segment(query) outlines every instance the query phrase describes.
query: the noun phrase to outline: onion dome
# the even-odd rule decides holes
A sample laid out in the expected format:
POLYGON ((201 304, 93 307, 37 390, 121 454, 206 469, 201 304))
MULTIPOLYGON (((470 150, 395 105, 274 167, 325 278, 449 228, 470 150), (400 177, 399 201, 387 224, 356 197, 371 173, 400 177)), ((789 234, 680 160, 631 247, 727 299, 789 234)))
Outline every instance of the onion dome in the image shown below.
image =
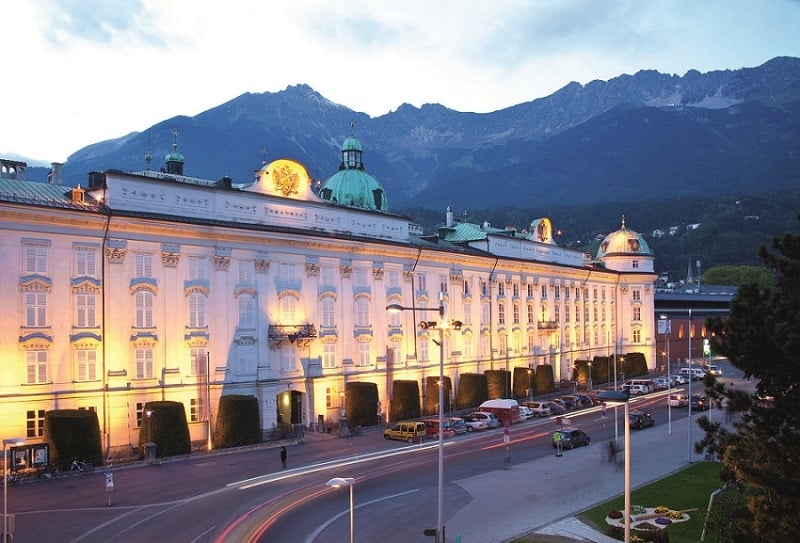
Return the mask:
POLYGON ((362 159, 362 148, 360 142, 351 135, 342 143, 342 160, 338 172, 325 181, 318 194, 322 199, 332 203, 376 211, 388 211, 388 203, 384 189, 377 179, 365 171, 362 159))

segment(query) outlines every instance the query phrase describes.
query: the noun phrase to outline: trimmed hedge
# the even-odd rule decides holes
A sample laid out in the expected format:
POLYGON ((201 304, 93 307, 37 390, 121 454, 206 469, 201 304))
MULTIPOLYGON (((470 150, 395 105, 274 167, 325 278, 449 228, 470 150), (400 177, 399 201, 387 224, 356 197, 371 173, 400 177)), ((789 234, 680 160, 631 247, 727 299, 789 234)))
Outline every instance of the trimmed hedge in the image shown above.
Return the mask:
MULTIPOLYGON (((425 399, 424 410, 426 415, 430 415, 437 414, 439 409, 439 388, 439 376, 426 376, 425 399)), ((444 389, 443 394, 444 412, 452 411, 452 407, 450 404, 452 386, 449 376, 444 376, 444 389)))
POLYGON ((421 417, 419 383, 415 380, 395 380, 393 383, 393 396, 390 402, 389 416, 388 421, 415 419, 421 417))
POLYGON ((504 398, 513 391, 511 389, 510 372, 503 370, 486 370, 485 373, 487 381, 488 395, 488 399, 504 398))
POLYGON ((646 357, 640 352, 626 353, 622 362, 622 370, 625 375, 626 379, 628 378, 647 374, 648 372, 646 357))
POLYGON ((544 394, 552 392, 555 390, 554 376, 553 367, 549 365, 544 364, 537 367, 534 378, 534 386, 535 394, 544 394))
POLYGON ((513 370, 513 398, 526 398, 528 395, 528 389, 533 388, 535 371, 531 368, 523 367, 515 367, 513 370))
POLYGON ((345 389, 345 410, 350 426, 370 426, 378 424, 377 405, 378 407, 378 389, 376 383, 362 382, 351 382, 346 384, 345 389))
POLYGON ((65 468, 74 458, 87 461, 96 466, 103 465, 103 458, 99 424, 96 412, 91 410, 66 409, 46 411, 44 425, 44 441, 49 444, 50 463, 65 468))
POLYGON ((256 397, 251 395, 224 395, 220 399, 216 425, 213 435, 213 448, 224 448, 261 443, 264 439, 261 427, 258 402, 256 397))
POLYGON ((460 410, 477 406, 488 399, 488 388, 486 375, 482 374, 468 373, 464 373, 460 375, 458 393, 456 399, 456 407, 460 410))
POLYGON ((164 457, 191 453, 191 447, 190 434, 183 404, 179 402, 169 401, 155 401, 146 403, 144 407, 139 432, 139 458, 145 458, 145 444, 149 439, 156 444, 156 457, 164 457), (151 414, 149 420, 146 414, 149 410, 151 414))

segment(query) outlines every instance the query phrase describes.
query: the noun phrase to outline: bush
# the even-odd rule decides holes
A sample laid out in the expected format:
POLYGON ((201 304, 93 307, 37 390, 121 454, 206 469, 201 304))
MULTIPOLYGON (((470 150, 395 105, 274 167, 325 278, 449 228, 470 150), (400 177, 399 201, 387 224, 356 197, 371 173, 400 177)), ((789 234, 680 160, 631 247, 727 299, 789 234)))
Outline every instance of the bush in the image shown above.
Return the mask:
POLYGON ((261 443, 263 439, 260 420, 258 402, 255 396, 249 395, 225 395, 220 398, 219 409, 213 439, 214 448, 224 448, 261 443))
POLYGON ((75 458, 87 461, 96 466, 102 465, 103 458, 99 424, 96 412, 91 410, 64 409, 60 410, 53 410, 45 412, 44 429, 44 441, 49 444, 50 454, 50 462, 55 465, 65 467, 75 458))
POLYGON ((486 370, 485 372, 487 383, 488 399, 504 398, 511 393, 510 372, 503 370, 486 370))
MULTIPOLYGON (((425 399, 425 403, 424 407, 426 415, 430 415, 438 413, 439 403, 439 390, 438 386, 439 380, 439 376, 429 376, 426 378, 425 399)), ((444 376, 444 386, 443 397, 444 411, 448 412, 452 410, 450 404, 451 392, 451 382, 449 376, 444 376)))
POLYGON ((535 382, 535 394, 545 394, 555 391, 553 367, 545 364, 546 365, 539 365, 536 369, 534 380, 535 382))
POLYGON ((156 457, 163 457, 191 453, 191 442, 183 403, 170 401, 146 402, 143 412, 139 432, 139 457, 144 459, 145 453, 144 444, 150 439, 156 446, 156 457), (152 413, 148 420, 146 413, 152 413))
POLYGON ((456 403, 457 409, 463 409, 475 407, 488 399, 487 377, 483 374, 465 373, 460 376, 458 392, 456 403))
POLYGON ((376 383, 364 382, 351 382, 346 384, 345 389, 345 409, 350 426, 372 426, 378 423, 377 407, 378 403, 378 391, 376 383))
POLYGON ((421 413, 420 406, 420 400, 419 383, 415 380, 395 380, 393 383, 393 395, 390 404, 388 421, 402 420, 419 418, 421 413))

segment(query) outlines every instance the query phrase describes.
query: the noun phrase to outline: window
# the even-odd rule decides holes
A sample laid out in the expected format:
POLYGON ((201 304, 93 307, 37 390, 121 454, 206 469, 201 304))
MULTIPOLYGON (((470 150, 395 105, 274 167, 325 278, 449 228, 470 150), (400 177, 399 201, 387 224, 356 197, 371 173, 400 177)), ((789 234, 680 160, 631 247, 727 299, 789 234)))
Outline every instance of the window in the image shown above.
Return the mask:
POLYGON ((153 328, 153 314, 154 296, 152 292, 146 291, 139 291, 134 294, 135 300, 135 327, 140 328, 153 328))
POLYGON ((513 304, 513 324, 519 324, 520 322, 520 314, 519 305, 517 304, 513 304))
POLYGON ((501 302, 499 303, 498 304, 498 324, 505 324, 505 304, 501 302))
POLYGON ((534 296, 534 285, 529 283, 526 285, 527 289, 527 297, 529 297, 529 298, 534 296))
POLYGON ((633 330, 633 342, 636 343, 640 343, 641 341, 641 331, 639 330, 633 330))
POLYGON ((640 321, 641 319, 641 308, 639 307, 634 307, 633 309, 632 307, 633 316, 633 320, 636 321, 640 321))
POLYGON ((490 307, 489 303, 481 303, 481 324, 485 325, 490 323, 490 307))
POLYGON ((336 343, 324 343, 323 345, 322 362, 323 368, 331 369, 336 367, 336 343))
POLYGON ((543 284, 541 286, 541 298, 543 299, 547 299, 547 285, 543 284))
POLYGON ((96 250, 89 248, 78 248, 75 252, 75 275, 80 277, 83 276, 96 277, 96 250))
POLYGON ((135 411, 136 427, 139 428, 142 426, 142 420, 144 416, 144 408, 145 402, 137 402, 135 405, 135 411))
POLYGON ((335 268, 328 266, 323 266, 320 271, 320 282, 321 286, 333 286, 335 283, 335 268))
POLYGON ((513 287, 512 294, 514 297, 519 297, 519 284, 517 283, 513 283, 513 287))
POLYGON ((30 327, 43 327, 47 326, 47 294, 42 292, 28 292, 24 294, 25 306, 25 326, 30 327))
MULTIPOLYGON (((330 296, 325 296, 321 302, 321 327, 326 327, 331 328, 335 326, 335 302, 334 298, 330 296)), ((399 313, 390 313, 390 318, 395 317, 399 320, 399 313)))
POLYGON ((398 271, 389 271, 387 275, 387 283, 389 288, 400 288, 400 282, 399 275, 398 271))
POLYGON ((353 271, 353 285, 357 287, 369 287, 367 270, 363 268, 355 268, 353 271))
POLYGON ((470 295, 470 284, 468 280, 464 280, 463 283, 463 294, 466 296, 470 295))
POLYGON ((447 277, 445 276, 440 276, 440 285, 439 292, 442 293, 447 293, 448 291, 448 286, 447 277))
POLYGON ((43 436, 45 417, 45 409, 41 409, 37 410, 26 410, 26 438, 35 438, 43 436))
POLYGON ((325 395, 326 409, 332 409, 336 407, 336 405, 334 401, 336 397, 336 391, 330 387, 326 387, 325 391, 325 395))
POLYGON ((281 320, 282 324, 287 325, 296 324, 296 309, 297 301, 295 297, 288 295, 290 296, 283 296, 280 301, 281 309, 281 320))
POLYGON ((294 264, 286 263, 281 263, 279 267, 279 281, 283 284, 293 282, 296 278, 296 268, 294 264))
POLYGON ((575 300, 578 301, 581 299, 581 289, 576 287, 575 290, 575 300))
POLYGON ((136 371, 136 379, 149 379, 153 378, 153 349, 147 348, 135 349, 136 371))
POLYGON ((245 284, 252 284, 254 281, 255 270, 254 261, 250 260, 239 260, 239 267, 238 282, 245 284))
POLYGON ((197 256, 188 256, 189 274, 189 280, 203 280, 207 279, 206 272, 206 261, 205 257, 197 256))
POLYGON ((505 294, 505 287, 503 282, 501 281, 499 282, 498 283, 498 296, 504 296, 505 294))
POLYGON ((555 286, 553 290, 554 294, 554 299, 556 300, 560 300, 560 287, 556 286, 555 286))
POLYGON ((640 290, 636 289, 635 288, 632 292, 632 299, 635 301, 640 301, 641 299, 641 294, 640 290))
POLYGON ((146 253, 135 253, 135 277, 139 278, 152 277, 152 254, 146 253))
POLYGON ((560 307, 557 303, 554 306, 554 321, 558 323, 559 321, 560 323, 560 307))
POLYGON ((419 362, 429 362, 429 337, 423 337, 419 342, 418 347, 419 345, 419 362))
POLYGON ((190 422, 198 422, 202 421, 207 420, 205 413, 204 403, 202 398, 190 398, 190 422))
POLYGON ((76 326, 82 328, 92 328, 96 326, 96 300, 97 296, 94 294, 76 294, 76 326))
POLYGON ((75 377, 77 381, 93 381, 97 379, 96 370, 96 350, 92 349, 79 349, 75 351, 75 363, 76 373, 75 377))
POLYGON ((528 305, 527 303, 527 323, 531 323, 535 322, 535 307, 533 303, 529 303, 528 305))
POLYGON ((365 327, 369 326, 370 319, 369 310, 369 300, 365 297, 361 296, 355 300, 355 325, 361 327, 365 327))
POLYGON ((472 343, 469 337, 465 337, 463 345, 463 358, 466 360, 471 360, 473 356, 473 348, 472 343))
POLYGON ((33 350, 26 352, 27 382, 29 384, 46 383, 48 378, 47 372, 48 358, 48 352, 44 350, 33 350))
POLYGON ((194 328, 204 328, 206 325, 205 317, 206 311, 206 298, 204 294, 200 293, 192 293, 188 295, 189 323, 189 327, 194 328))
POLYGON ((472 304, 468 302, 463 303, 463 310, 464 314, 463 316, 465 325, 470 325, 472 322, 472 304))
POLYGON ((481 295, 484 296, 488 296, 488 285, 486 281, 481 281, 480 284, 481 295))
POLYGON ((639 267, 639 261, 635 259, 632 262, 632 268, 634 269, 638 269, 639 267))
POLYGON ((49 242, 32 242, 23 242, 24 256, 24 274, 47 274, 48 252, 49 242))
POLYGON ((291 373, 296 371, 296 348, 294 344, 289 344, 291 345, 284 346, 281 351, 281 371, 284 373, 291 373))
POLYGON ((238 357, 239 375, 254 375, 257 371, 255 346, 252 344, 240 344, 237 349, 238 353, 238 357))
POLYGON ((238 318, 238 326, 242 328, 250 329, 255 328, 256 317, 255 319, 255 300, 254 296, 248 293, 245 293, 238 296, 237 300, 238 318))
POLYGON ((368 342, 360 342, 358 345, 358 366, 368 366, 372 364, 371 355, 371 344, 368 342))
POLYGON ((483 358, 488 358, 490 354, 490 337, 487 335, 482 335, 480 341, 480 356, 483 358))
POLYGON ((190 375, 201 377, 205 378, 207 366, 206 356, 206 352, 204 348, 190 348, 190 375))
POLYGON ((417 279, 417 281, 418 285, 417 290, 422 291, 427 291, 426 278, 425 274, 418 274, 417 279))

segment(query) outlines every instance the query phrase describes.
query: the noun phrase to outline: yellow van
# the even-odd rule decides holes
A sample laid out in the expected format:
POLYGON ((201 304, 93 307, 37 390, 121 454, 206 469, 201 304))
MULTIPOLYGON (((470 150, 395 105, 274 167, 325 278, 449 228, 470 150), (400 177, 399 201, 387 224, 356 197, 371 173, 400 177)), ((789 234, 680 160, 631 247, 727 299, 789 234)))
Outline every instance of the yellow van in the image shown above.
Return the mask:
POLYGON ((425 438, 426 432, 426 426, 424 422, 416 421, 406 421, 404 422, 399 422, 384 430, 384 438, 388 440, 392 439, 404 441, 411 443, 417 440, 421 441, 425 438))

